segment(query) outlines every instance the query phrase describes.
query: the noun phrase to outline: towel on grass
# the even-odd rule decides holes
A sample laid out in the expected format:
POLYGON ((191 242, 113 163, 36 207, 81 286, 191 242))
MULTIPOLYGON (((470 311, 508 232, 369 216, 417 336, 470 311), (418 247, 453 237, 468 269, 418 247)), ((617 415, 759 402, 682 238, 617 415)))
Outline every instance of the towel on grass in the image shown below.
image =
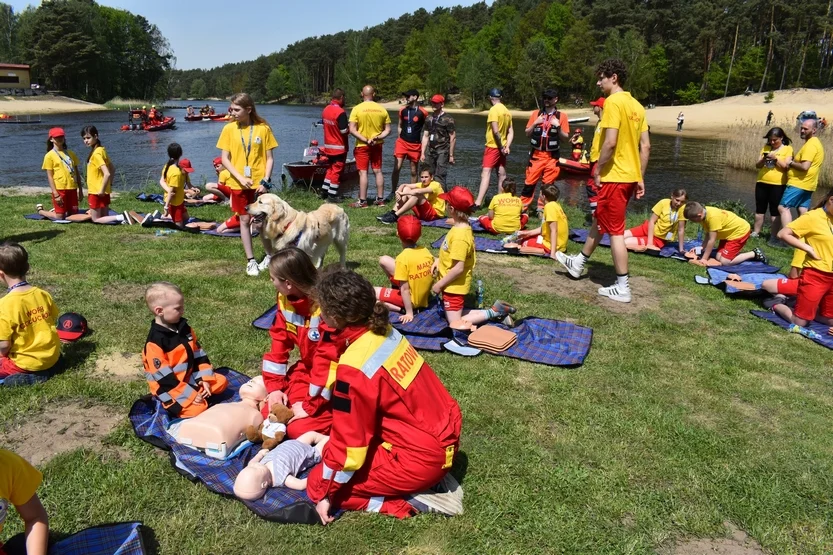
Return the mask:
POLYGON ((761 286, 764 281, 770 279, 786 279, 785 275, 774 273, 743 273, 737 274, 742 278, 742 282, 751 284, 755 286, 754 290, 741 289, 734 286, 732 280, 727 281, 729 275, 733 273, 721 268, 708 268, 709 282, 711 285, 718 286, 725 284, 727 294, 746 293, 757 293, 762 291, 761 286))
MULTIPOLYGON (((233 485, 238 474, 261 449, 261 445, 251 445, 239 452, 237 456, 224 460, 213 459, 198 451, 177 443, 167 431, 171 418, 158 400, 150 395, 145 395, 134 403, 129 412, 129 418, 137 437, 159 448, 170 452, 171 463, 178 472, 192 480, 201 482, 211 491, 233 498, 233 485)), ((264 519, 277 522, 313 524, 321 523, 314 506, 304 491, 298 491, 283 487, 269 488, 264 498, 253 501, 241 501, 247 508, 264 519)), ((232 402, 241 401, 238 392, 240 386, 248 381, 249 377, 227 368, 219 368, 214 371, 226 376, 229 382, 227 390, 214 398, 214 402, 232 402)))
MULTIPOLYGON (((32 214, 26 214, 22 217, 29 220, 44 221, 42 220, 50 221, 57 224, 82 223, 96 223, 91 220, 84 222, 74 222, 70 220, 51 220, 39 214, 36 213, 32 214)), ((105 224, 95 224, 98 225, 120 225, 120 222, 113 221, 105 224)), ((110 209, 108 215, 113 216, 120 214, 110 209)))
MULTIPOLYGON (((829 349, 833 349, 833 337, 827 333, 830 326, 813 321, 808 324, 807 328, 817 333, 819 337, 810 340, 829 349)), ((788 331, 793 325, 774 313, 769 311, 751 310, 752 315, 770 322, 788 331)))
MULTIPOLYGON (((516 249, 510 250, 506 249, 501 240, 475 236, 474 241, 475 251, 497 254, 508 254, 526 256, 538 256, 545 257, 549 255, 541 253, 524 253, 520 252, 516 249)), ((444 235, 430 245, 433 248, 440 248, 446 236, 444 235)))
MULTIPOLYGON (((164 205, 164 195, 156 193, 147 193, 141 192, 136 197, 137 200, 145 202, 155 202, 164 205)), ((194 201, 194 199, 188 199, 187 206, 195 208, 207 205, 212 205, 218 203, 203 201, 194 201)))
MULTIPOLYGON (((421 221, 423 227, 433 227, 447 229, 451 229, 454 225, 447 222, 448 218, 442 218, 432 221, 421 221)), ((482 226, 477 218, 471 217, 473 218, 469 218, 469 222, 472 228, 472 231, 476 233, 480 232, 492 234, 489 232, 482 226)))

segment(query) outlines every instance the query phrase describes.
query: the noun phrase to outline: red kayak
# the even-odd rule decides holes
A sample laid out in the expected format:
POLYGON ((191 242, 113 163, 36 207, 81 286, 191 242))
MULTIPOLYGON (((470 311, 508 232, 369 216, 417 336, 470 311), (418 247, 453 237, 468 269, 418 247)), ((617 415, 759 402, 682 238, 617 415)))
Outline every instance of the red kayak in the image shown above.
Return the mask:
POLYGON ((176 121, 174 117, 164 117, 163 120, 152 123, 145 121, 145 114, 143 114, 141 110, 131 110, 129 114, 129 123, 121 127, 121 130, 126 131, 134 130, 155 131, 170 129, 174 128, 176 121))
POLYGON ((590 175, 590 164, 577 161, 571 159, 559 158, 558 164, 565 172, 578 175, 590 175))
POLYGON ((164 117, 162 121, 154 124, 145 124, 144 131, 157 131, 171 129, 175 126, 176 121, 174 117, 164 117))

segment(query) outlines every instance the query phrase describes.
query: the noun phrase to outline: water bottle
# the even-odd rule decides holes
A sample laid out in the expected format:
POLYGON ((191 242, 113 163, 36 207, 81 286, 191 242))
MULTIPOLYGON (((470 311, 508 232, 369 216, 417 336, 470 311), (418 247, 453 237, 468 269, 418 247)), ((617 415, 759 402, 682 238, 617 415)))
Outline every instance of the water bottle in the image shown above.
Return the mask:
POLYGON ((476 298, 477 306, 480 310, 484 308, 484 299, 485 293, 484 286, 482 280, 477 280, 476 285, 476 298))
POLYGON ((517 231, 507 236, 502 239, 501 238, 501 242, 504 246, 506 243, 517 243, 519 239, 519 231, 518 233, 517 231))
POLYGON ((814 331, 808 328, 802 327, 794 324, 788 329, 792 333, 796 333, 804 336, 810 339, 815 339, 813 340, 821 339, 821 335, 814 331))
POLYGON ((155 233, 155 236, 166 236, 177 232, 177 230, 176 230, 165 228, 161 229, 157 229, 155 233))

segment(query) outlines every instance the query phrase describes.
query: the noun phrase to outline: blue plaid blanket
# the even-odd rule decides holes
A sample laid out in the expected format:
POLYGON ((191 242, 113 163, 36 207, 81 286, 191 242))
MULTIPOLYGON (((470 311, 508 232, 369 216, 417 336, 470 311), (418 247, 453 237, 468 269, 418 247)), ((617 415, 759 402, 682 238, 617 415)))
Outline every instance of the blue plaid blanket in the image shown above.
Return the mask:
MULTIPOLYGON (((829 326, 813 321, 806 327, 815 332, 821 336, 811 341, 833 350, 833 336, 828 335, 829 326)), ((750 311, 753 316, 766 320, 780 327, 785 330, 789 330, 792 325, 773 312, 767 311, 752 310, 750 311)))
POLYGON ((54 544, 48 551, 49 555, 144 555, 146 551, 142 539, 140 522, 127 522, 102 525, 89 528, 72 535, 54 544))
MULTIPOLYGON (((633 251, 638 254, 644 254, 687 261, 688 259, 679 251, 676 242, 672 244, 670 243, 658 251, 647 250, 643 252, 633 251)), ((580 244, 585 244, 589 231, 587 229, 576 228, 569 231, 569 239, 580 244)), ((701 241, 695 240, 684 242, 684 249, 687 251, 691 249, 702 245, 701 241)), ((600 242, 600 246, 606 247, 610 247, 610 238, 608 234, 604 234, 600 242)))
MULTIPOLYGON (((496 254, 507 254, 527 256, 547 256, 542 254, 534 254, 520 253, 517 249, 510 250, 506 249, 500 240, 475 236, 474 241, 475 250, 481 252, 486 252, 496 254)), ((431 248, 439 248, 441 247, 446 236, 444 235, 431 244, 431 248)))
MULTIPOLYGON (((422 221, 423 227, 434 227, 438 228, 451 229, 452 225, 447 222, 447 218, 441 218, 433 221, 422 221)), ((482 226, 477 218, 471 217, 473 218, 469 218, 469 222, 474 233, 480 232, 492 234, 482 226)))
MULTIPOLYGON (((147 193, 141 192, 136 197, 137 200, 145 202, 155 202, 164 205, 164 197, 162 194, 154 193, 147 193)), ((209 202, 197 201, 199 202, 191 202, 186 205, 190 208, 192 207, 194 208, 217 203, 209 202)))
MULTIPOLYGON (((570 229, 569 231, 568 238, 573 241, 579 243, 583 245, 586 241, 589 234, 589 230, 580 228, 570 229)), ((605 247, 610 247, 610 238, 608 234, 603 234, 599 245, 605 247)))
MULTIPOLYGON (((772 279, 783 279, 787 277, 781 274, 763 273, 745 273, 739 274, 743 278, 743 282, 750 283, 756 286, 755 291, 740 290, 733 286, 731 282, 725 282, 725 292, 728 294, 742 293, 753 294, 761 291, 761 285, 765 280, 772 279)), ((723 284, 731 272, 729 272, 722 268, 708 268, 709 281, 710 285, 719 286, 723 284)))
MULTIPOLYGON (((93 223, 91 220, 87 222, 73 222, 69 220, 51 220, 39 214, 36 213, 32 214, 26 214, 23 216, 25 219, 39 221, 52 221, 52 223, 66 224, 67 223, 93 223)), ((120 225, 119 222, 110 222, 106 224, 96 224, 99 225, 120 225)), ((118 213, 112 210, 107 214, 111 216, 118 215, 118 213)), ((78 213, 83 213, 86 211, 82 211, 78 213)))
MULTIPOLYGON (((137 437, 170 453, 172 464, 177 471, 192 480, 202 482, 210 491, 233 498, 233 486, 237 475, 260 450, 260 445, 252 445, 240 451, 237 456, 224 460, 213 459, 196 450, 179 444, 166 432, 171 419, 159 401, 148 394, 135 402, 128 415, 137 437)), ((240 501, 261 518, 275 522, 315 524, 320 522, 314 507, 305 492, 282 487, 269 488, 264 498, 254 501, 240 501)), ((240 386, 248 381, 249 377, 227 368, 220 368, 215 370, 227 377, 229 384, 227 391, 212 400, 216 402, 235 402, 240 400, 238 393, 240 386)))

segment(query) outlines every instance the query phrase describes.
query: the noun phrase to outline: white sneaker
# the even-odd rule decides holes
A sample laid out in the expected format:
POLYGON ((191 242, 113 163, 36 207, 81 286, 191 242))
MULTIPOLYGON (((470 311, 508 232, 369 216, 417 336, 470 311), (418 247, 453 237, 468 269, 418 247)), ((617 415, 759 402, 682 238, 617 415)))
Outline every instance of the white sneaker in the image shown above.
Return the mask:
POLYGON ((259 271, 266 271, 268 268, 271 258, 270 254, 266 254, 263 259, 259 264, 258 267, 259 271))
POLYGON ((248 261, 247 265, 246 270, 247 275, 255 277, 259 275, 260 271, 257 261, 253 259, 248 261))
POLYGON ((39 203, 37 204, 36 205, 36 213, 41 211, 44 210, 44 205, 40 203, 39 203))
POLYGON ((580 277, 584 269, 583 265, 579 264, 577 256, 568 256, 559 251, 560 252, 556 252, 556 260, 566 269, 570 276, 576 279, 580 277))
POLYGON ((124 219, 123 221, 128 225, 133 225, 133 220, 130 214, 129 215, 129 211, 125 210, 122 214, 122 215, 124 219))
POLYGON ((598 294, 609 298, 612 300, 624 303, 630 303, 632 299, 630 288, 621 288, 616 284, 606 287, 598 288, 598 294))
POLYGON ((463 514, 463 488, 452 475, 448 474, 439 484, 430 489, 413 495, 411 499, 427 508, 429 512, 441 513, 445 515, 452 516, 463 514))

